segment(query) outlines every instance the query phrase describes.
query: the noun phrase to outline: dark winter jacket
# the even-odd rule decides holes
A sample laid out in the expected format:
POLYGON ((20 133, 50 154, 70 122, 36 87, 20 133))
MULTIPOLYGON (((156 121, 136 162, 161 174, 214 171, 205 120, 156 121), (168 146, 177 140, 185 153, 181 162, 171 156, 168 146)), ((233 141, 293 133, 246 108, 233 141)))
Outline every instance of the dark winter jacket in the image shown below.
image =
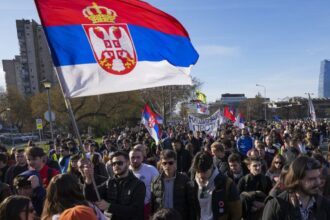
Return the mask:
MULTIPOLYGON (((193 207, 194 202, 193 201, 193 188, 192 183, 188 177, 184 174, 180 173, 176 173, 176 177, 174 181, 173 198, 173 208, 181 214, 182 220, 191 220, 195 219, 195 211, 193 207)), ((151 212, 154 213, 159 209, 163 208, 164 200, 164 174, 161 174, 152 181, 151 188, 151 212)))
MULTIPOLYGON (((111 220, 144 220, 144 200, 146 191, 144 183, 138 179, 130 172, 127 177, 121 178, 110 178, 103 184, 99 185, 98 188, 100 196, 106 201, 110 203, 109 208, 105 212, 106 216, 111 220)), ((96 195, 92 184, 84 184, 84 193, 87 200, 92 201, 96 201, 96 195)))
POLYGON ((190 168, 192 157, 191 159, 191 154, 187 150, 182 148, 181 150, 176 152, 177 154, 177 171, 180 172, 188 173, 188 172, 190 168))
MULTIPOLYGON (((289 196, 290 194, 286 191, 277 196, 271 199, 267 202, 263 212, 262 220, 301 220, 302 218, 300 212, 299 207, 295 207, 289 200, 289 196)), ((330 201, 326 199, 322 196, 318 195, 316 198, 316 204, 313 208, 314 219, 321 220, 326 220, 330 219, 330 201)))

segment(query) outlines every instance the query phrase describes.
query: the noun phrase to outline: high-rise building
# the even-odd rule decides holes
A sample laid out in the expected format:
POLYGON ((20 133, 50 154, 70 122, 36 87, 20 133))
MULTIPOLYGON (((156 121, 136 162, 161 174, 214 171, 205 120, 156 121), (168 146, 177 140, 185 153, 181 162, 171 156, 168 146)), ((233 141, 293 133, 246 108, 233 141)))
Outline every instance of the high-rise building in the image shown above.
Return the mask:
POLYGON ((24 89, 23 83, 24 79, 21 76, 21 61, 20 56, 15 56, 15 59, 11 60, 2 60, 3 65, 3 69, 5 72, 5 78, 7 89, 14 88, 16 88, 20 93, 24 95, 25 94, 24 89))
POLYGON ((321 67, 320 71, 319 82, 318 94, 319 98, 330 98, 330 61, 328 60, 323 60, 321 63, 321 67))
POLYGON ((6 76, 6 84, 7 88, 15 86, 20 93, 26 96, 30 96, 42 91, 43 89, 40 83, 41 80, 46 79, 53 83, 57 82, 56 76, 54 72, 53 65, 48 45, 41 25, 37 24, 34 20, 23 20, 16 20, 17 34, 20 51, 20 56, 16 56, 14 60, 3 60, 3 65, 6 76))

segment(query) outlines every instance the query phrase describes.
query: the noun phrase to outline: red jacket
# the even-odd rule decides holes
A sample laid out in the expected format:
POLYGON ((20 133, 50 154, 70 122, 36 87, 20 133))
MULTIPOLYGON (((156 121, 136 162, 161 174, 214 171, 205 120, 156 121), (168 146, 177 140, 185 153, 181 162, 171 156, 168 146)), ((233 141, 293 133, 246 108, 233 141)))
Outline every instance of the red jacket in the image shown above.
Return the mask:
POLYGON ((49 183, 52 178, 53 177, 59 174, 59 173, 60 172, 55 169, 50 168, 45 164, 39 172, 41 180, 43 184, 44 189, 45 188, 47 187, 49 183))

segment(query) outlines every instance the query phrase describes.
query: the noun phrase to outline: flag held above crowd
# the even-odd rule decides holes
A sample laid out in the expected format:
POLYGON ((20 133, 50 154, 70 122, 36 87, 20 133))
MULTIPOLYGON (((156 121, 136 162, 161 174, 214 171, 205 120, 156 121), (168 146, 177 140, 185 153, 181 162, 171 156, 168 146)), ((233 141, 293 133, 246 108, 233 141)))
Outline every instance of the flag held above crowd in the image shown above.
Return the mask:
POLYGON ((173 17, 142 1, 130 0, 100 0, 96 2, 84 0, 35 0, 38 11, 52 54, 54 63, 60 80, 63 86, 66 97, 78 97, 134 90, 169 85, 191 85, 192 81, 189 75, 191 68, 198 60, 198 54, 193 47, 188 34, 184 27, 173 17))
POLYGON ((223 112, 224 117, 228 119, 234 123, 236 120, 235 114, 234 111, 227 106, 225 106, 223 112))
POLYGON ((243 129, 245 126, 244 121, 245 123, 244 116, 242 113, 239 113, 236 117, 234 124, 234 126, 239 127, 237 128, 243 129))
POLYGON ((158 144, 160 137, 161 131, 158 120, 156 119, 160 116, 154 112, 153 111, 150 107, 150 106, 146 104, 143 109, 141 122, 146 128, 151 136, 156 142, 158 144))
POLYGON ((313 105, 311 97, 309 93, 308 94, 308 105, 310 117, 312 121, 316 122, 316 115, 314 105, 313 105))

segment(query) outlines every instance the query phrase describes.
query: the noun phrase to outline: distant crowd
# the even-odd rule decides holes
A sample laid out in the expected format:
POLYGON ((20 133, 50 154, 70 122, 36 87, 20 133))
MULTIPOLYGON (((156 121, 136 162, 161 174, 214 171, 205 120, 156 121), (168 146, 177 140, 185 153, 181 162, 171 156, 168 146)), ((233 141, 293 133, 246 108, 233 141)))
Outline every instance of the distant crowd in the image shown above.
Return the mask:
POLYGON ((255 123, 251 122, 246 123, 244 128, 238 128, 231 124, 221 124, 215 137, 199 131, 193 132, 184 125, 162 127, 161 140, 157 145, 143 126, 121 128, 110 130, 99 143, 92 136, 85 136, 81 147, 72 135, 58 136, 48 143, 47 149, 29 141, 25 147, 8 149, 0 144, 0 219, 11 220, 73 220, 80 219, 103 220, 233 220, 277 220, 326 220, 330 218, 330 122, 324 121, 318 122, 297 120, 293 121, 255 123))

